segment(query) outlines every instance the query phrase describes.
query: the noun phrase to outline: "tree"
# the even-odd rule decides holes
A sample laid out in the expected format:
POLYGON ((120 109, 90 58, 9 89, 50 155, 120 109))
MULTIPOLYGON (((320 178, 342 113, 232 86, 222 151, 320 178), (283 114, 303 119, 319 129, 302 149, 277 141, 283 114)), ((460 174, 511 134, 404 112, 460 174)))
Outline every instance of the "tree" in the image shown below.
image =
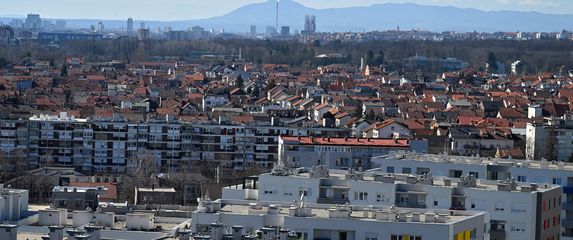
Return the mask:
POLYGON ((65 63, 62 67, 60 75, 62 77, 66 77, 68 74, 67 70, 67 66, 65 63))
POLYGON ((376 115, 374 111, 372 109, 366 114, 365 118, 368 120, 374 120, 376 119, 376 115))
POLYGON ((256 98, 258 98, 260 94, 260 91, 258 86, 254 86, 251 92, 251 97, 256 98))
POLYGON ((385 52, 383 50, 379 50, 379 51, 376 58, 374 62, 375 65, 380 65, 384 64, 385 60, 385 52))
POLYGON ((490 52, 488 54, 488 59, 487 61, 489 68, 488 70, 493 73, 496 73, 498 69, 497 60, 497 58, 495 54, 496 53, 490 52))
POLYGON ((369 65, 374 63, 374 52, 371 50, 370 49, 367 53, 366 58, 367 65, 368 63, 369 65))
POLYGON ((236 79, 235 82, 235 86, 242 89, 244 85, 244 81, 242 77, 243 76, 239 74, 236 79))

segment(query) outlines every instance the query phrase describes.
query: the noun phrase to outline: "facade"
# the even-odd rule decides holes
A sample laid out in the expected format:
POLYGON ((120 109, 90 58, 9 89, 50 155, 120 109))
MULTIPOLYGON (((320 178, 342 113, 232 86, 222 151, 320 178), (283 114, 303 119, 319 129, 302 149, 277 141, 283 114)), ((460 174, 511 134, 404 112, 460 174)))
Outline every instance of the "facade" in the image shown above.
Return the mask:
POLYGON ((79 40, 89 40, 94 41, 103 39, 103 35, 101 34, 96 34, 74 33, 62 33, 44 32, 40 32, 38 35, 38 40, 42 41, 43 42, 51 42, 79 40))
POLYGON ((28 190, 2 188, 0 191, 0 221, 7 222, 17 222, 27 214, 25 214, 28 210, 28 190))
POLYGON ((483 179, 495 181, 511 179, 515 179, 519 182, 528 182, 540 184, 554 184, 563 186, 563 196, 561 199, 563 207, 563 211, 561 214, 563 230, 562 239, 573 239, 573 206, 573 165, 565 163, 550 162, 544 161, 530 161, 512 160, 478 157, 466 157, 441 155, 406 153, 398 153, 385 156, 377 157, 372 159, 373 166, 383 171, 394 172, 410 172, 418 174, 430 172, 435 176, 457 177, 470 174, 479 179, 483 179))
POLYGON ((196 165, 203 161, 213 162, 226 168, 242 169, 246 166, 256 166, 270 169, 278 160, 278 144, 280 135, 297 136, 317 136, 340 137, 351 135, 349 129, 310 127, 291 127, 278 124, 254 124, 240 125, 221 122, 199 122, 189 123, 176 120, 171 117, 145 122, 131 123, 122 119, 81 119, 62 113, 57 116, 46 115, 34 116, 26 120, 16 119, 0 119, 0 150, 3 155, 11 159, 27 159, 27 164, 20 166, 17 163, 26 161, 16 161, 9 166, 13 168, 22 167, 33 169, 46 166, 70 167, 85 172, 126 173, 144 165, 148 167, 157 167, 163 172, 180 171, 196 165))
POLYGON ((328 137, 308 137, 296 136, 288 137, 284 136, 279 138, 278 149, 278 161, 279 165, 287 167, 310 167, 318 164, 322 164, 334 169, 339 169, 348 168, 355 169, 362 168, 366 169, 370 168, 370 159, 374 156, 384 155, 391 151, 402 150, 412 150, 418 152, 427 152, 428 145, 427 140, 387 139, 328 137))
POLYGON ((175 188, 158 188, 154 187, 148 188, 143 188, 135 187, 135 199, 134 201, 135 205, 141 205, 145 204, 156 205, 166 204, 171 205, 177 202, 176 196, 177 196, 175 188))
POLYGON ((488 217, 486 213, 467 211, 437 211, 429 212, 418 209, 371 207, 346 205, 342 206, 295 203, 274 203, 270 204, 261 202, 251 203, 234 200, 223 200, 211 201, 203 200, 192 216, 191 231, 195 235, 195 239, 203 237, 218 240, 228 237, 232 239, 244 239, 257 231, 260 235, 258 239, 300 239, 304 240, 315 239, 349 240, 362 239, 409 239, 414 240, 437 239, 451 240, 462 239, 489 239, 484 227, 488 217))
POLYGON ((316 16, 312 15, 307 15, 305 16, 304 31, 303 30, 302 34, 312 34, 316 33, 316 16))
POLYGON ((281 29, 281 36, 289 36, 290 34, 290 27, 288 26, 282 26, 281 29))
POLYGON ((25 29, 33 30, 37 30, 41 28, 42 21, 39 14, 28 14, 24 24, 25 29))
POLYGON ((251 25, 250 28, 250 35, 252 36, 256 36, 257 34, 257 29, 256 25, 251 25))
POLYGON ((223 106, 229 103, 230 101, 229 96, 227 95, 207 95, 203 97, 202 106, 203 111, 211 110, 212 108, 217 107, 223 106))
POLYGON ((553 118, 547 119, 547 123, 528 123, 526 127, 526 158, 532 160, 539 160, 543 159, 551 161, 573 162, 573 144, 571 144, 571 138, 573 135, 573 119, 569 119, 567 116, 562 119, 555 119, 553 118))
POLYGON ((52 202, 56 208, 62 208, 70 210, 85 210, 89 208, 93 210, 97 209, 99 202, 98 195, 103 194, 107 191, 107 188, 101 187, 96 188, 92 187, 62 187, 58 186, 54 187, 52 195, 52 202))
POLYGON ((561 225, 559 220, 562 208, 561 201, 562 187, 557 185, 520 183, 513 181, 498 181, 478 180, 470 174, 457 179, 433 177, 431 173, 420 175, 387 173, 377 170, 363 172, 330 170, 323 166, 318 166, 307 171, 276 170, 272 173, 260 175, 253 193, 240 187, 223 189, 223 199, 236 199, 245 200, 248 192, 249 200, 253 199, 264 202, 292 202, 304 195, 307 203, 328 204, 345 204, 367 206, 391 206, 439 210, 439 209, 481 211, 490 212, 490 231, 491 239, 556 239, 560 236, 561 225))
POLYGON ((127 23, 127 33, 128 37, 133 37, 134 35, 134 25, 133 20, 132 18, 128 18, 127 23))

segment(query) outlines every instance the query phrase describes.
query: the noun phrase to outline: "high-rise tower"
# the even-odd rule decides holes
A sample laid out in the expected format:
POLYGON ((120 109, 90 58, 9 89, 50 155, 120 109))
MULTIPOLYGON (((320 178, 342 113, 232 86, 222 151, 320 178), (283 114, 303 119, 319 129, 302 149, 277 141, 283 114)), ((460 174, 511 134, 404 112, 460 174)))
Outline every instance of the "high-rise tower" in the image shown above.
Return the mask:
POLYGON ((128 18, 127 23, 127 34, 129 37, 133 37, 134 31, 133 19, 132 18, 128 18))

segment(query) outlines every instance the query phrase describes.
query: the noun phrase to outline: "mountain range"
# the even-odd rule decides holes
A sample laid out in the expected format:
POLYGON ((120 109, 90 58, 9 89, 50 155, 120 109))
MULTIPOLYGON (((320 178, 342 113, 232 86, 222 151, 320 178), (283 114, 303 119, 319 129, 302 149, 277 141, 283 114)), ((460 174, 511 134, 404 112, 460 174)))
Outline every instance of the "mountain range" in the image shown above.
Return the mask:
MULTIPOLYGON (((292 30, 303 30, 305 15, 315 15, 317 20, 317 30, 322 32, 365 31, 396 29, 399 25, 402 30, 415 29, 435 31, 465 31, 494 32, 498 31, 553 32, 573 29, 573 14, 548 14, 536 12, 502 11, 486 11, 444 6, 430 6, 411 3, 391 3, 377 4, 366 7, 356 7, 321 9, 310 8, 291 0, 282 0, 280 3, 279 26, 290 26, 292 30)), ((197 25, 207 28, 224 29, 228 32, 248 32, 251 25, 256 25, 259 32, 264 31, 265 26, 275 26, 275 13, 276 1, 271 0, 266 2, 247 5, 221 16, 204 19, 166 22, 154 21, 145 21, 147 26, 152 28, 170 26, 174 29, 184 29, 197 25)), ((95 24, 100 20, 68 19, 67 22, 69 27, 88 27, 95 24)), ((126 20, 102 20, 107 28, 125 28, 126 20)), ((136 28, 140 24, 136 21, 136 28)))

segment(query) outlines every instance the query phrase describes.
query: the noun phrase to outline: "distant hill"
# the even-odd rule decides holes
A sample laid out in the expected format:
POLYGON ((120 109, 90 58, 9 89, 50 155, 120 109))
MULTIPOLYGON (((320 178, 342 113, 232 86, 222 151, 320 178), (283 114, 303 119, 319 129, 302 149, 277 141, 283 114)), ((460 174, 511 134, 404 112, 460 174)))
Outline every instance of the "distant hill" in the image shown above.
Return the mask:
MULTIPOLYGON (((395 3, 378 4, 366 7, 359 7, 320 9, 309 8, 292 0, 281 0, 280 5, 279 26, 290 26, 292 30, 303 30, 304 16, 309 14, 317 16, 317 31, 363 31, 395 29, 399 25, 403 30, 416 29, 435 31, 475 31, 485 32, 508 31, 514 32, 519 31, 531 32, 540 31, 548 32, 573 29, 573 14, 545 14, 537 12, 497 11, 490 12, 473 9, 465 9, 453 7, 431 6, 420 5, 412 3, 399 4, 395 3)), ((267 26, 275 26, 275 7, 276 1, 272 0, 267 2, 247 5, 222 16, 196 20, 166 22, 152 21, 146 21, 147 25, 152 28, 170 26, 176 29, 186 29, 197 24, 206 28, 224 29, 229 32, 248 32, 251 25, 256 25, 259 32, 263 32, 267 26)), ((68 26, 81 27, 88 27, 98 22, 98 20, 68 20, 68 26)), ((125 28, 126 20, 110 20, 102 22, 109 28, 125 28)), ((135 21, 135 27, 139 27, 139 22, 135 21)))
MULTIPOLYGON (((403 29, 421 29, 435 31, 445 31, 449 30, 464 31, 483 31, 487 32, 504 31, 559 31, 573 28, 573 15, 544 14, 536 12, 501 11, 489 12, 473 9, 465 9, 453 7, 427 6, 410 3, 400 4, 392 3, 378 4, 366 7, 359 7, 324 9, 314 9, 306 7, 292 0, 282 0, 280 4, 280 18, 279 25, 291 26, 291 29, 303 29, 304 23, 304 16, 308 14, 316 15, 318 31, 362 31, 395 29, 398 25, 403 29)), ((247 5, 223 16, 188 22, 218 28, 223 27, 228 30, 247 32, 249 25, 257 25, 258 29, 263 30, 265 26, 274 26, 275 12, 275 0, 263 3, 247 5)))

